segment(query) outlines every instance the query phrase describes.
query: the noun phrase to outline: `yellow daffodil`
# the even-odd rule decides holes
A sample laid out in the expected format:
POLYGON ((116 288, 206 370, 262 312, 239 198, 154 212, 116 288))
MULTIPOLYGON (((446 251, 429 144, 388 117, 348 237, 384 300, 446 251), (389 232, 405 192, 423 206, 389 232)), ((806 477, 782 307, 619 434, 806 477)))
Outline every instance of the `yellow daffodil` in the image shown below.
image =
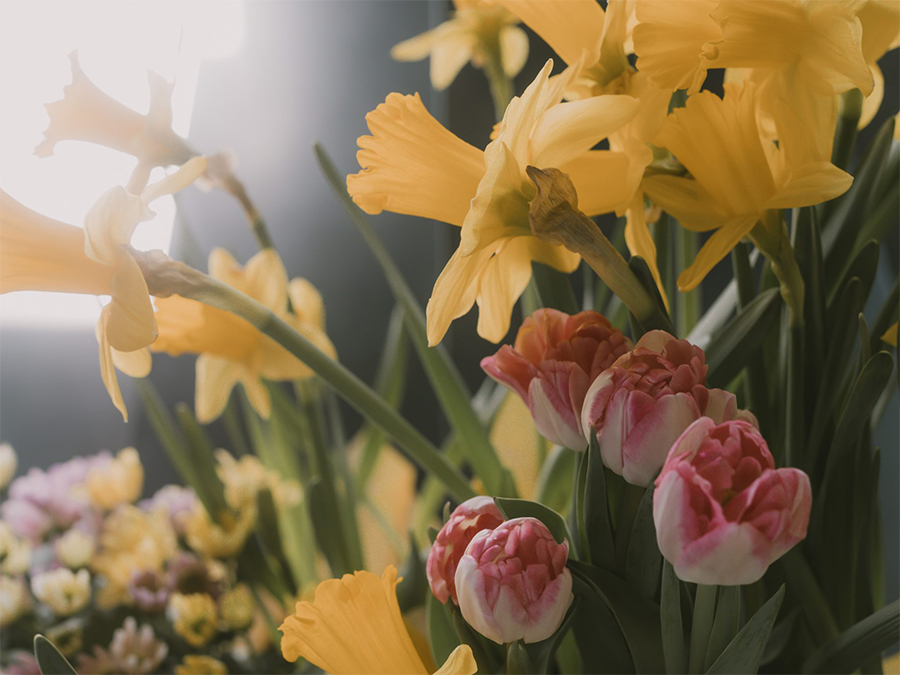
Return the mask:
MULTIPOLYGON (((262 380, 279 381, 311 377, 312 371, 288 351, 244 320, 230 313, 178 296, 157 299, 156 319, 160 334, 150 349, 176 356, 186 353, 198 354, 196 370, 195 412, 200 423, 209 423, 220 416, 235 385, 241 383, 255 410, 264 418, 269 418, 272 403, 262 380)), ((335 349, 325 332, 323 303, 319 294, 309 282, 297 278, 290 282, 278 254, 270 248, 257 253, 243 268, 226 250, 217 248, 209 256, 209 272, 211 276, 230 285, 266 306, 329 356, 336 358, 335 349), (288 311, 289 295, 293 311, 288 311)))
MULTIPOLYGON (((381 577, 366 571, 360 571, 320 583, 316 589, 314 602, 298 602, 294 614, 286 618, 280 629, 284 634, 281 645, 284 658, 292 663, 301 657, 332 675, 412 674, 426 675, 428 670, 415 648, 402 618, 396 596, 396 587, 399 582, 396 568, 388 566, 381 577)), ((466 644, 455 649, 437 673, 441 675, 473 675, 477 669, 471 650, 466 644)))
MULTIPOLYGON (((112 295, 120 292, 113 282, 117 277, 117 268, 97 261, 87 256, 84 229, 49 218, 30 210, 0 189, 0 293, 28 290, 99 295, 112 295)), ((121 352, 107 344, 107 348, 101 348, 101 373, 113 401, 127 420, 127 416, 112 366, 132 377, 144 377, 149 374, 151 364, 149 354, 143 350, 121 352)), ((100 323, 97 331, 98 343, 103 344, 100 323)))
POLYGON ((484 67, 491 51, 498 51, 504 74, 510 78, 515 77, 525 64, 528 54, 528 38, 524 31, 516 25, 516 17, 501 7, 484 0, 454 0, 455 11, 452 18, 433 29, 395 45, 391 51, 391 56, 398 61, 418 61, 430 56, 430 78, 435 89, 442 90, 449 86, 466 63, 470 62, 477 67, 484 67))
POLYGON ((178 552, 178 541, 167 514, 164 510, 146 512, 134 506, 122 505, 106 517, 100 537, 100 548, 91 563, 91 568, 103 578, 103 586, 97 602, 108 609, 127 601, 130 597, 127 587, 134 573, 141 571, 162 572, 167 562, 178 552))
POLYGON ((226 665, 220 661, 212 657, 204 655, 185 655, 181 664, 175 666, 174 671, 175 675, 228 675, 228 670, 226 665))
POLYGON ((640 106, 634 118, 609 135, 610 150, 623 153, 629 159, 626 171, 627 185, 623 200, 614 207, 618 215, 626 214, 626 244, 632 253, 643 257, 647 262, 665 301, 666 297, 656 262, 656 247, 647 227, 644 215, 644 196, 638 189, 645 169, 654 159, 649 144, 660 130, 668 109, 670 92, 653 84, 645 73, 637 72, 628 62, 629 25, 634 4, 625 0, 610 0, 606 13, 595 0, 499 0, 505 6, 546 41, 568 65, 581 65, 565 93, 569 100, 579 100, 601 95, 624 94, 636 98, 640 106))
POLYGON ((455 136, 430 116, 417 96, 392 95, 366 118, 373 136, 359 138, 358 159, 364 170, 347 178, 348 189, 355 202, 369 214, 386 210, 440 220, 461 226, 461 243, 436 282, 427 310, 428 341, 433 345, 441 340, 454 319, 467 313, 477 301, 480 309, 478 335, 497 343, 508 332, 512 307, 530 280, 532 260, 571 273, 581 258, 561 246, 544 244, 532 236, 528 220, 529 203, 536 191, 525 173, 525 166, 556 167, 568 174, 579 191, 579 204, 589 216, 610 211, 627 198, 626 154, 590 148, 632 119, 638 110, 638 102, 630 96, 599 96, 581 101, 560 103, 577 66, 551 81, 549 61, 521 97, 514 98, 507 108, 496 136, 483 153, 455 136))
POLYGON ((166 613, 173 625, 175 632, 194 648, 201 647, 207 644, 216 633, 217 615, 217 608, 215 600, 209 595, 204 593, 185 594, 175 593, 170 596, 166 613))
POLYGON ((214 558, 232 558, 242 550, 247 539, 256 525, 258 510, 256 504, 250 504, 238 512, 222 511, 216 522, 212 520, 203 505, 197 502, 186 520, 185 525, 187 542, 192 549, 203 556, 214 558))
POLYGON ((861 47, 863 56, 872 76, 874 85, 871 93, 865 97, 859 123, 859 129, 867 126, 880 108, 884 94, 884 77, 877 63, 887 52, 900 47, 900 4, 895 0, 867 0, 860 9, 857 15, 862 27, 861 47))
POLYGON ((121 504, 133 503, 141 496, 144 480, 144 470, 137 452, 134 448, 125 448, 118 453, 116 457, 107 463, 90 469, 81 488, 91 503, 108 512, 121 504))
POLYGON ((789 139, 779 146, 761 136, 756 120, 756 86, 749 82, 742 86, 732 83, 726 84, 724 99, 708 92, 702 92, 689 98, 686 107, 675 110, 668 118, 656 142, 666 148, 687 168, 691 176, 653 175, 645 179, 644 188, 657 204, 678 219, 683 226, 694 231, 715 231, 692 264, 678 279, 679 288, 686 291, 695 288, 708 272, 743 238, 750 235, 765 254, 778 261, 778 247, 783 241, 770 231, 783 228, 779 209, 812 205, 831 199, 847 190, 853 178, 828 162, 814 162, 798 166, 791 165, 786 149, 789 139), (770 237, 778 239, 774 245, 770 237))

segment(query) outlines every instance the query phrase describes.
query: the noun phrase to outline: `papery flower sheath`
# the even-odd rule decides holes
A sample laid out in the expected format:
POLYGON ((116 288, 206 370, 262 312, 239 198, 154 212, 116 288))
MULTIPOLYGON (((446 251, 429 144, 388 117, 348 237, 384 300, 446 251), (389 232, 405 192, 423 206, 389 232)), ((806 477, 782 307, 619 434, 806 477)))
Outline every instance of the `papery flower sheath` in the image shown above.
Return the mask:
POLYGON ((810 514, 812 497, 809 479, 799 468, 777 468, 765 441, 754 426, 744 421, 731 421, 721 424, 704 417, 690 426, 672 447, 656 483, 653 499, 653 511, 659 549, 681 579, 689 582, 711 585, 742 585, 757 582, 771 564, 805 537, 810 514))
POLYGON ((683 292, 695 288, 706 275, 743 237, 750 236, 766 255, 779 264, 782 226, 780 209, 812 205, 834 198, 849 189, 853 178, 828 162, 814 161, 798 166, 792 164, 787 149, 796 139, 782 136, 778 145, 762 136, 756 122, 756 86, 750 81, 742 85, 726 83, 724 99, 705 91, 690 97, 686 105, 669 115, 656 142, 669 150, 690 171, 690 176, 652 175, 645 178, 643 185, 650 197, 688 229, 700 232, 715 231, 701 249, 692 265, 679 276, 678 285, 683 292))
POLYGON ((433 87, 440 91, 449 86, 468 61, 477 67, 484 67, 488 57, 485 52, 492 49, 498 51, 503 71, 507 77, 515 77, 525 64, 528 54, 528 38, 524 31, 516 25, 516 17, 488 0, 454 0, 455 11, 452 17, 435 28, 395 45, 391 51, 391 56, 398 61, 418 61, 430 56, 430 76, 433 87))
MULTIPOLYGON (((294 613, 286 618, 280 629, 284 635, 280 646, 285 659, 293 663, 301 657, 332 675, 369 675, 382 674, 427 675, 428 671, 417 651, 402 618, 396 596, 396 587, 399 582, 396 567, 388 566, 380 578, 371 572, 360 571, 320 583, 316 588, 314 601, 298 602, 294 613)), ((453 651, 436 675, 474 675, 477 669, 470 646, 461 645, 453 651)))
POLYGON ((586 444, 581 423, 582 407, 588 388, 600 374, 631 348, 631 341, 597 312, 587 311, 571 316, 557 310, 548 308, 539 310, 525 320, 518 332, 514 346, 503 346, 495 355, 482 360, 481 366, 491 377, 519 395, 528 406, 539 432, 552 443, 577 450, 583 450, 586 444))
POLYGON ((623 153, 590 149, 635 116, 639 106, 631 96, 600 96, 582 101, 560 103, 576 66, 550 81, 550 60, 521 96, 511 100, 496 136, 483 153, 453 135, 429 115, 418 97, 393 94, 366 118, 373 135, 360 138, 357 158, 364 170, 347 178, 348 190, 356 203, 369 214, 387 210, 441 220, 462 227, 460 245, 436 282, 427 310, 427 328, 430 345, 440 342, 453 320, 467 313, 477 301, 479 308, 478 334, 496 343, 508 332, 512 307, 530 280, 533 260, 567 273, 576 269, 580 257, 561 246, 544 244, 532 236, 528 220, 529 204, 535 191, 525 172, 525 166, 556 167, 569 175, 577 189, 585 188, 578 204, 588 216, 610 211, 628 197, 625 175, 628 159, 623 153))
MULTIPOLYGON (((310 369, 284 348, 246 321, 228 312, 179 296, 157 299, 156 321, 160 332, 150 350, 177 356, 186 353, 197 354, 195 412, 199 421, 208 423, 220 416, 235 385, 240 382, 254 408, 263 418, 269 418, 271 401, 262 379, 277 381, 305 378, 311 375, 310 369)), ((306 280, 295 279, 290 282, 278 254, 272 248, 258 252, 243 268, 226 250, 217 248, 209 256, 209 272, 211 276, 232 286, 264 305, 331 357, 336 357, 335 348, 325 333, 323 304, 318 293, 306 280), (288 313, 288 295, 294 309, 288 313)))

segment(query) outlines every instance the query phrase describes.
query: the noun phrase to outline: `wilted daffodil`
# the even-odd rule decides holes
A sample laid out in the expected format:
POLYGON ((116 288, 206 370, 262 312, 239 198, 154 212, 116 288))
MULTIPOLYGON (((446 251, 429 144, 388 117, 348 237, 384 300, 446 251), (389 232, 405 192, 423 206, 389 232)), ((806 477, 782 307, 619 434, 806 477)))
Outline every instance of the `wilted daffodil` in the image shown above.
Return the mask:
MULTIPOLYGON (((626 243, 632 253, 643 257, 648 263, 664 300, 666 296, 656 262, 656 248, 646 224, 643 193, 638 190, 645 169, 654 159, 649 144, 660 130, 668 109, 671 92, 652 83, 646 74, 635 70, 628 61, 629 25, 634 4, 625 0, 609 0, 606 13, 595 0, 498 0, 546 41, 568 65, 582 66, 572 79, 564 95, 571 100, 579 100, 601 95, 624 94, 636 98, 639 104, 638 112, 631 120, 609 135, 610 150, 624 153, 628 161, 626 172, 627 189, 622 201, 614 207, 618 215, 626 214, 627 220, 625 233, 626 243)), ((600 189, 607 176, 597 176, 597 184, 588 189, 600 189)))
MULTIPOLYGON (((156 321, 160 332, 150 349, 176 356, 186 353, 198 354, 196 365, 195 414, 202 423, 211 422, 220 416, 236 383, 241 383, 254 409, 264 418, 268 418, 271 406, 269 394, 262 380, 282 381, 310 377, 310 369, 284 348, 246 321, 232 314, 196 301, 175 295, 157 299, 156 321)), ((209 272, 211 276, 230 285, 264 305, 332 358, 336 353, 324 330, 324 309, 318 292, 305 280, 295 279, 290 282, 278 254, 270 248, 257 253, 243 268, 225 249, 216 248, 209 256, 209 272), (291 299, 293 311, 288 313, 288 295, 291 299)))
POLYGON ((366 118, 373 136, 360 137, 357 158, 364 170, 347 178, 348 192, 364 211, 374 214, 386 210, 440 220, 462 227, 460 245, 436 282, 427 310, 428 340, 433 345, 441 341, 451 322, 479 303, 478 334, 496 343, 508 332, 512 307, 530 280, 532 260, 570 274, 578 266, 580 257, 561 246, 542 243, 532 235, 528 219, 529 203, 536 190, 524 172, 527 166, 555 167, 568 174, 579 193, 579 206, 588 216, 611 211, 627 197, 627 158, 623 153, 590 149, 635 116, 639 103, 631 96, 599 96, 581 101, 560 103, 577 66, 550 81, 550 60, 521 96, 511 100, 496 136, 483 153, 452 134, 428 114, 418 97, 393 94, 366 118))
MULTIPOLYGON (((381 577, 367 571, 360 571, 320 583, 316 589, 314 602, 298 602, 294 614, 286 618, 280 629, 284 635, 281 642, 283 657, 292 663, 301 657, 332 675, 366 675, 384 673, 411 675, 426 675, 429 671, 415 647, 401 615, 396 594, 396 587, 399 582, 396 567, 388 566, 381 577)), ((436 671, 436 675, 473 675, 478 670, 469 645, 461 645, 452 652, 443 666, 436 671)))
POLYGON ((528 54, 528 38, 524 31, 516 25, 515 16, 499 6, 483 0, 454 0, 455 11, 453 17, 435 28, 395 45, 391 51, 392 58, 401 61, 418 61, 430 56, 430 78, 435 89, 442 90, 449 86, 466 63, 471 61, 474 66, 483 68, 491 58, 498 58, 505 75, 510 78, 515 77, 525 64, 528 54))
POLYGON ((675 110, 668 118, 656 142, 666 148, 688 169, 690 176, 654 175, 645 179, 644 188, 651 197, 686 228, 696 231, 715 231, 701 249, 692 265, 679 276, 678 285, 683 292, 695 288, 705 276, 743 238, 749 236, 770 260, 782 283, 782 290, 795 312, 802 307, 802 285, 779 210, 816 204, 838 196, 849 188, 853 178, 828 162, 814 162, 800 166, 791 165, 785 149, 792 139, 784 139, 780 146, 761 136, 756 119, 756 86, 750 81, 744 85, 726 84, 724 99, 705 91, 688 98, 686 107, 675 110))

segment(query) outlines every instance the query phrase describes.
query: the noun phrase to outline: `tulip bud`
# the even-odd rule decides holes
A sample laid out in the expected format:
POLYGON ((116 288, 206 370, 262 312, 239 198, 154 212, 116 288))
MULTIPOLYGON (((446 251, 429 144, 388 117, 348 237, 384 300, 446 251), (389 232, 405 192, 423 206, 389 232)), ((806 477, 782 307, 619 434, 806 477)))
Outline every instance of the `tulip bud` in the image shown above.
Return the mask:
POLYGON ((505 520, 491 497, 479 496, 463 502, 452 512, 448 520, 439 532, 429 553, 426 566, 426 573, 433 594, 441 603, 446 604, 448 599, 452 599, 454 604, 458 604, 456 587, 454 579, 459 562, 472 538, 480 531, 494 528, 505 520))
POLYGON ((482 359, 481 366, 492 378, 520 396, 528 406, 539 432, 553 443, 578 450, 584 449, 586 442, 581 426, 582 405, 591 382, 630 348, 631 342, 603 316, 593 311, 585 311, 572 316, 554 309, 540 309, 524 321, 518 332, 514 347, 504 346, 493 356, 482 359))
POLYGON ((775 469, 774 461, 765 441, 754 426, 744 421, 734 420, 717 425, 711 418, 701 418, 692 424, 673 445, 656 483, 653 510, 659 548, 663 555, 674 567, 676 575, 685 581, 710 585, 740 585, 753 583, 762 577, 768 566, 805 537, 811 509, 811 486, 806 474, 795 468, 775 469))
POLYGON ((461 613, 470 626, 486 637, 500 644, 523 640, 526 644, 548 639, 560 626, 573 600, 571 572, 566 568, 569 547, 567 541, 558 544, 546 526, 535 518, 526 517, 506 521, 494 529, 480 532, 472 539, 459 563, 455 579, 461 613))
MULTIPOLYGON (((704 351, 684 340, 679 340, 663 331, 652 331, 645 334, 631 351, 621 357, 594 381, 586 395, 582 416, 583 431, 587 438, 592 431, 596 434, 603 463, 615 473, 623 476, 627 482, 644 487, 650 484, 663 463, 669 449, 682 432, 707 409, 710 391, 705 386, 707 369, 704 351)), ((729 404, 717 396, 716 401, 723 415, 729 404)))

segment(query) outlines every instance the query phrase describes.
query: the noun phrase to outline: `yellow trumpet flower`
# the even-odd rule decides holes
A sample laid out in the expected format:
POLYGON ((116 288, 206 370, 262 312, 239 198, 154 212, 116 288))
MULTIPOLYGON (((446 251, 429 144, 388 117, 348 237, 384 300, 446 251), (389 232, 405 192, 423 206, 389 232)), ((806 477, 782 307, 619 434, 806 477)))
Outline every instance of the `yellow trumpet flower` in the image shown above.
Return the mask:
MULTIPOLYGON (((691 176, 653 175, 644 179, 644 188, 653 200, 688 229, 700 232, 715 230, 700 251, 695 261, 677 280, 682 291, 692 290, 718 262, 743 238, 751 234, 758 223, 780 226, 781 220, 777 210, 816 204, 838 196, 849 188, 853 178, 828 162, 813 162, 797 166, 792 164, 786 148, 794 140, 786 137, 779 146, 762 136, 756 122, 757 88, 751 81, 742 85, 726 83, 724 99, 709 92, 702 92, 689 98, 686 107, 675 110, 668 118, 656 142, 666 148, 687 168, 691 176)), ((770 255, 771 249, 765 241, 756 241, 765 254, 770 255)))
POLYGON ((887 52, 900 47, 900 4, 894 0, 868 0, 860 9, 857 16, 862 26, 861 48, 865 61, 869 68, 874 84, 872 92, 865 97, 859 123, 859 129, 867 126, 880 108, 884 93, 884 77, 877 63, 887 52))
MULTIPOLYGON (((228 312, 179 296, 157 299, 156 321, 160 332, 150 350, 177 356, 184 353, 198 354, 196 366, 195 412, 200 423, 209 423, 221 415, 236 384, 242 385, 254 409, 264 418, 268 418, 271 410, 270 396, 261 379, 280 381, 311 377, 312 371, 288 351, 244 320, 228 312)), ((295 279, 290 282, 278 254, 271 248, 258 253, 243 267, 224 249, 216 248, 209 256, 209 272, 211 276, 236 288, 270 309, 327 354, 336 359, 336 352, 324 329, 324 309, 318 292, 305 280, 295 279), (288 294, 291 298, 294 312, 288 313, 288 294)))
MULTIPOLYGON (((372 675, 376 674, 427 675, 428 669, 416 649, 402 618, 396 596, 396 587, 399 582, 395 566, 388 566, 380 578, 371 572, 360 571, 320 583, 316 589, 314 602, 298 602, 294 614, 286 618, 280 629, 284 635, 281 644, 283 657, 292 663, 301 657, 332 675, 372 675)), ((435 675, 474 675, 477 669, 471 650, 467 645, 459 645, 435 675)))
POLYGON ((486 50, 497 49, 505 75, 510 78, 515 77, 525 64, 528 54, 528 38, 524 31, 516 25, 516 17, 501 7, 482 0, 454 0, 454 16, 435 28, 395 45, 391 51, 391 56, 397 61, 418 61, 430 56, 430 76, 433 87, 438 90, 446 89, 453 81, 461 69, 469 62, 479 68, 483 67, 488 59, 486 50))
POLYGON ((348 192, 364 211, 374 214, 386 210, 440 220, 461 226, 461 244, 437 280, 427 310, 428 340, 433 345, 440 342, 453 320, 467 313, 477 301, 479 308, 478 334, 496 343, 508 332, 512 307, 530 280, 532 260, 568 273, 575 270, 581 258, 563 247, 543 243, 532 236, 528 219, 529 203, 536 191, 525 173, 526 166, 555 167, 568 174, 579 192, 579 205, 589 216, 608 212, 627 199, 626 154, 590 148, 631 120, 638 111, 638 102, 630 96, 616 95, 597 96, 586 100, 562 103, 562 96, 579 67, 575 65, 551 81, 552 60, 548 62, 522 95, 510 101, 496 136, 483 153, 452 134, 427 113, 418 96, 391 95, 366 118, 373 136, 360 137, 357 158, 364 170, 347 178, 348 192))

